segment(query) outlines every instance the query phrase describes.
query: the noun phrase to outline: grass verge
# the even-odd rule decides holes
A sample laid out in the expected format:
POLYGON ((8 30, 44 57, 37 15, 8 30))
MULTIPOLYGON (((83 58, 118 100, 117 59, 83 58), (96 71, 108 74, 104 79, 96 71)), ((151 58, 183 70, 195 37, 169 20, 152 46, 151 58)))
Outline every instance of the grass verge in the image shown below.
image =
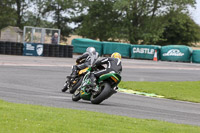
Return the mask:
POLYGON ((122 81, 119 86, 121 88, 123 88, 138 91, 149 93, 155 93, 155 94, 164 96, 165 98, 177 100, 188 101, 192 102, 196 102, 200 103, 200 81, 195 81, 177 82, 140 82, 128 81, 126 82, 122 81))
POLYGON ((41 133, 39 132, 45 133, 49 133, 53 132, 58 133, 107 133, 156 133, 200 133, 200 127, 196 126, 186 125, 177 124, 154 120, 150 120, 138 119, 126 117, 111 115, 100 113, 93 112, 68 109, 38 106, 36 105, 29 105, 9 103, 4 101, 0 101, 0 132, 5 133, 34 133, 32 132, 41 133))

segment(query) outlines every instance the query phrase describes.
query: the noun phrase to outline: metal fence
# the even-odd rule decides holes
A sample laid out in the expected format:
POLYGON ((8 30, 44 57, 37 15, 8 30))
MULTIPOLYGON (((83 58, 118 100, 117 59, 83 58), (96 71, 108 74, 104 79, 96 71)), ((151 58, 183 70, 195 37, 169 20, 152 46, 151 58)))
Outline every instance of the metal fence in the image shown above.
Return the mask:
POLYGON ((37 43, 48 44, 52 44, 52 38, 54 37, 55 33, 58 34, 57 43, 58 45, 60 42, 60 30, 58 29, 47 28, 33 27, 29 26, 25 26, 24 28, 23 37, 23 43, 37 43))

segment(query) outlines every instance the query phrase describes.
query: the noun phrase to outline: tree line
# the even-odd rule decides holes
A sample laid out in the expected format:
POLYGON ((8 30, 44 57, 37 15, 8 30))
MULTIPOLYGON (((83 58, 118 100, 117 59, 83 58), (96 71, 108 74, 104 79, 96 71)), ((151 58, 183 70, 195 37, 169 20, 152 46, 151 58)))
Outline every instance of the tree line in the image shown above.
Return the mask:
POLYGON ((161 45, 172 44, 179 44, 190 45, 193 43, 200 41, 200 26, 194 22, 190 15, 189 8, 195 8, 196 0, 51 0, 53 1, 45 0, 1 0, 0 7, 0 29, 1 29, 7 26, 17 26, 21 28, 24 26, 29 26, 55 28, 61 29, 62 36, 68 36, 73 33, 92 39, 98 39, 102 41, 112 41, 121 40, 128 41, 133 44, 138 44, 139 42, 143 44, 157 44, 161 45), (72 22, 75 26, 73 28, 69 26, 72 22))

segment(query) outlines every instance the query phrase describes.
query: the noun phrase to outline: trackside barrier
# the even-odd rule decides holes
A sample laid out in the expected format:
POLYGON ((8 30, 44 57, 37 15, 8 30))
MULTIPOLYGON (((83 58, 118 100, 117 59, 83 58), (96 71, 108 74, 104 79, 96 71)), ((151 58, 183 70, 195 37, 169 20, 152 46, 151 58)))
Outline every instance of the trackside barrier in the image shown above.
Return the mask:
POLYGON ((72 42, 73 47, 74 45, 74 51, 72 52, 77 53, 84 53, 88 47, 94 47, 101 57, 103 51, 103 47, 102 42, 90 39, 86 39, 78 38, 77 39, 73 39, 72 42))
POLYGON ((23 44, 22 43, 14 42, 6 42, 0 41, 0 54, 13 55, 22 55, 23 53, 23 44))
POLYGON ((30 43, 25 44, 14 42, 10 42, 0 41, 0 54, 15 55, 39 56, 52 57, 73 57, 73 52, 76 53, 84 53, 87 47, 95 47, 100 54, 100 55, 105 54, 112 54, 113 52, 117 52, 121 53, 123 57, 130 57, 136 59, 148 59, 153 60, 154 54, 155 54, 155 50, 157 50, 157 57, 163 61, 169 61, 186 62, 190 62, 192 58, 192 62, 196 63, 200 63, 200 50, 196 50, 192 51, 191 47, 186 46, 176 45, 171 45, 162 47, 153 45, 134 45, 112 42, 101 42, 89 39, 75 39, 71 42, 73 42, 74 47, 71 45, 63 45, 41 44, 28 44, 30 43), (72 49, 75 48, 74 50, 72 49))
POLYGON ((72 41, 72 45, 74 46, 74 50, 73 53, 84 53, 88 47, 95 47, 97 51, 101 55, 110 55, 114 52, 118 52, 124 57, 136 59, 142 59, 153 60, 156 56, 157 54, 157 60, 167 61, 184 62, 191 62, 192 58, 194 63, 200 63, 200 50, 194 50, 194 53, 192 50, 190 47, 182 45, 171 45, 160 47, 162 46, 154 45, 133 45, 124 43, 110 42, 102 42, 90 39, 78 38, 73 40, 72 41), (193 56, 192 53, 192 51, 193 52, 193 56))
POLYGON ((103 55, 110 55, 115 52, 119 52, 122 56, 122 57, 126 57, 129 58, 130 56, 130 52, 131 44, 122 43, 112 42, 102 42, 103 44, 103 55))
POLYGON ((131 45, 131 58, 138 59, 144 59, 153 60, 154 56, 155 50, 157 50, 157 58, 159 61, 160 57, 160 50, 161 46, 151 45, 131 45))
POLYGON ((192 53, 192 49, 190 47, 181 45, 168 45, 170 46, 165 46, 161 48, 161 60, 163 61, 167 61, 182 62, 191 62, 192 53))
POLYGON ((192 62, 195 63, 200 63, 200 50, 193 50, 192 57, 192 62))
POLYGON ((36 56, 53 57, 68 57, 72 58, 73 56, 73 46, 67 45, 60 45, 44 44, 29 43, 25 43, 24 46, 23 55, 28 56, 36 56))
POLYGON ((0 41, 0 54, 13 55, 18 55, 33 56, 37 56, 54 57, 68 57, 72 58, 73 56, 73 46, 69 45, 60 45, 44 44, 28 43, 22 44, 24 43, 10 42, 6 42, 0 41))

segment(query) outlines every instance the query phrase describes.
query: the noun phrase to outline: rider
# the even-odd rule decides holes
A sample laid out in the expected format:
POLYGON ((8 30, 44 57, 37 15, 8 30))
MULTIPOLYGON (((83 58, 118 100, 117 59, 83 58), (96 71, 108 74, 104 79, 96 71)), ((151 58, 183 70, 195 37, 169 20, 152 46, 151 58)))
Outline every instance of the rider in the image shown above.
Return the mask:
POLYGON ((101 65, 106 64, 107 66, 108 67, 104 69, 99 71, 95 71, 91 73, 91 83, 90 85, 92 88, 96 86, 96 78, 101 76, 101 75, 109 73, 113 71, 116 73, 120 74, 122 70, 121 59, 121 54, 120 54, 117 52, 114 53, 110 56, 112 57, 105 58, 100 60, 95 63, 95 67, 97 67, 101 65))
POLYGON ((72 68, 72 72, 70 77, 73 78, 75 78, 77 75, 77 71, 80 70, 87 68, 90 64, 91 66, 91 58, 93 55, 95 60, 96 59, 98 58, 98 52, 95 51, 97 50, 93 47, 89 47, 87 48, 85 53, 79 57, 78 57, 76 61, 77 65, 74 65, 72 68))

